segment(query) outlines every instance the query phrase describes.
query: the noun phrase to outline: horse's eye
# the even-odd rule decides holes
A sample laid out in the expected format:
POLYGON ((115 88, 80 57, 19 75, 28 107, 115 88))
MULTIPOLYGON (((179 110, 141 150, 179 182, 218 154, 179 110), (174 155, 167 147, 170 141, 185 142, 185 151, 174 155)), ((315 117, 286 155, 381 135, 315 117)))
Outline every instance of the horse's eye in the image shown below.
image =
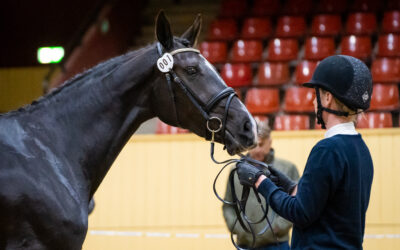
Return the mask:
POLYGON ((193 75, 197 73, 197 71, 196 67, 192 66, 190 66, 186 68, 186 70, 189 75, 193 75))

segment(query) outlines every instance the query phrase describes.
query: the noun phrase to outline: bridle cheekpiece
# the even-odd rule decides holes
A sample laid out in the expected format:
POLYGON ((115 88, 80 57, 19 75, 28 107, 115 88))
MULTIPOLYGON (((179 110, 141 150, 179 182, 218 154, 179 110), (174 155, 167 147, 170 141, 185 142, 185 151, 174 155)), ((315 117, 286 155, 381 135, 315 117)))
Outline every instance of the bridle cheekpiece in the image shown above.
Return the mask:
POLYGON ((160 71, 165 74, 166 77, 171 98, 174 104, 174 108, 175 120, 178 126, 180 126, 177 112, 175 104, 175 95, 172 86, 172 81, 176 83, 183 91, 205 119, 206 121, 206 128, 211 134, 211 142, 214 142, 215 134, 221 131, 223 140, 224 141, 228 113, 230 104, 233 98, 236 94, 232 88, 228 87, 209 99, 205 104, 200 103, 199 99, 193 91, 189 88, 187 86, 173 70, 174 64, 173 56, 179 53, 192 52, 200 54, 199 50, 192 48, 181 48, 168 52, 163 53, 162 48, 160 43, 157 43, 157 50, 160 57, 157 61, 157 66, 160 71), (225 107, 224 117, 222 119, 216 116, 211 116, 209 114, 214 106, 220 101, 226 97, 228 98, 225 107), (211 123, 217 123, 217 126, 216 126, 211 123))

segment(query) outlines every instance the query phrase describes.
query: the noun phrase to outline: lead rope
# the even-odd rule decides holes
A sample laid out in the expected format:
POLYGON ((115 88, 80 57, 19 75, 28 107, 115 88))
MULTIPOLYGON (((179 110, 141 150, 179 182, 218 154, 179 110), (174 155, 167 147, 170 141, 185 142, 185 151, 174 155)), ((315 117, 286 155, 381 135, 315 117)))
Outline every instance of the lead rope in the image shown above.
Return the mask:
MULTIPOLYGON (((263 167, 268 168, 268 165, 262 162, 252 159, 241 154, 238 154, 242 157, 239 159, 230 159, 222 161, 215 160, 214 153, 215 149, 214 134, 221 130, 221 126, 217 129, 213 130, 207 126, 207 127, 211 133, 211 142, 210 155, 213 162, 217 164, 225 164, 218 173, 215 178, 213 184, 213 191, 218 200, 227 205, 233 206, 236 213, 236 219, 231 228, 230 229, 230 236, 232 244, 239 250, 247 250, 247 248, 240 247, 237 243, 234 238, 233 233, 235 227, 238 222, 246 232, 250 233, 252 237, 252 244, 250 249, 254 248, 256 241, 256 236, 262 235, 269 229, 271 229, 272 235, 276 242, 278 242, 270 221, 268 217, 268 205, 265 209, 257 190, 253 186, 252 188, 254 193, 261 208, 263 212, 263 216, 259 219, 254 222, 249 219, 245 211, 246 207, 247 200, 250 192, 250 187, 246 186, 243 187, 242 195, 240 201, 237 197, 234 185, 234 175, 238 168, 236 167, 232 169, 229 175, 229 181, 231 186, 232 196, 232 201, 224 200, 218 193, 216 189, 216 184, 218 179, 223 171, 229 166, 236 163, 247 161, 256 164, 260 165, 263 167), (261 223, 265 219, 267 222, 267 224, 260 232, 256 233, 252 225, 261 223)), ((272 219, 272 222, 275 218, 275 215, 272 219)))

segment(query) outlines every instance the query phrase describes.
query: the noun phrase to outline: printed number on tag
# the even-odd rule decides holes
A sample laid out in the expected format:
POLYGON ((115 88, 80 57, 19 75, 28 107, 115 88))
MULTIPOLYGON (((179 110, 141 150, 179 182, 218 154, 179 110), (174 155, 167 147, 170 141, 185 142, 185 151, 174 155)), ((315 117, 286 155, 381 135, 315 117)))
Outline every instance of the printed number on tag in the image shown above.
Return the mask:
POLYGON ((164 73, 169 72, 169 70, 173 68, 173 65, 174 63, 172 55, 168 53, 165 53, 162 57, 157 60, 157 65, 159 70, 164 73))

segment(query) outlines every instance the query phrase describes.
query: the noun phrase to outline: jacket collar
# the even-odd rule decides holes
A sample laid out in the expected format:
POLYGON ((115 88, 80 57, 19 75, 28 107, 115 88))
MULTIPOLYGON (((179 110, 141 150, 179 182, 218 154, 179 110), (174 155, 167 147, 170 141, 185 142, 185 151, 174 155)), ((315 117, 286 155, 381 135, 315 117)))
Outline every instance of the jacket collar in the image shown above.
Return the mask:
POLYGON ((329 129, 325 134, 325 138, 329 138, 336 135, 340 134, 347 135, 357 135, 358 133, 355 129, 354 123, 352 122, 348 122, 346 123, 341 123, 334 126, 329 129))

